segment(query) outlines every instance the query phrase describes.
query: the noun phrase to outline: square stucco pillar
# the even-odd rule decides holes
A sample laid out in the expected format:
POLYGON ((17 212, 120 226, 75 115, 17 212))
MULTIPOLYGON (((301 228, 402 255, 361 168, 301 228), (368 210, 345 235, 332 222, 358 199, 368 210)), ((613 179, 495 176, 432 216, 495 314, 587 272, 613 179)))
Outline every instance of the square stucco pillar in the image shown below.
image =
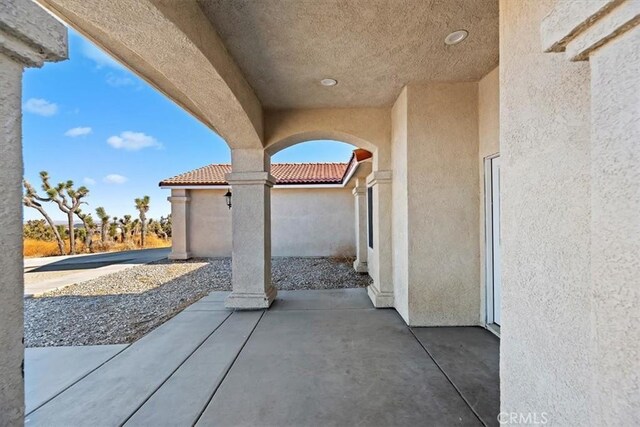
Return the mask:
POLYGON ((590 393, 584 393, 589 399, 590 420, 593 425, 640 425, 640 260, 640 59, 640 2, 632 0, 618 2, 592 1, 586 7, 563 0, 558 2, 542 24, 543 48, 561 58, 567 62, 589 61, 590 70, 591 154, 591 214, 590 218, 591 278, 589 297, 591 310, 589 338, 590 345, 585 351, 590 361, 590 393))
POLYGON ((398 279, 397 287, 406 282, 406 306, 399 300, 400 313, 411 326, 460 326, 477 325, 480 320, 479 236, 478 179, 478 159, 477 82, 433 82, 408 85, 394 105, 394 122, 403 122, 394 126, 394 179, 405 184, 395 186, 402 193, 394 195, 396 202, 393 207, 398 215, 407 215, 394 223, 395 231, 406 236, 403 240, 396 237, 395 254, 407 258, 394 265, 394 273, 398 279), (399 117, 404 113, 407 119, 399 117))
POLYGON ((232 173, 225 176, 232 189, 232 292, 225 302, 225 307, 240 309, 261 309, 269 307, 277 295, 277 291, 271 281, 271 189, 276 180, 268 171, 268 157, 260 150, 232 150, 232 173))
POLYGON ((391 216, 392 206, 392 172, 388 170, 378 170, 367 176, 367 186, 372 187, 373 199, 373 248, 369 248, 368 269, 374 283, 367 288, 369 296, 375 307, 380 308, 393 307, 394 303, 392 268, 392 220, 391 216))
POLYGON ((355 204, 355 228, 356 250, 356 259, 353 265, 355 271, 359 273, 367 273, 368 269, 367 264, 368 253, 367 244, 367 203, 366 196, 367 192, 366 181, 364 178, 357 178, 355 187, 352 192, 354 196, 355 204))
POLYGON ((190 197, 189 190, 183 189, 171 189, 171 196, 166 199, 171 203, 172 225, 172 248, 168 258, 172 260, 185 260, 191 258, 189 243, 189 213, 190 197))
POLYGON ((22 184, 23 174, 21 120, 22 73, 24 67, 39 67, 46 61, 57 61, 67 58, 67 41, 65 28, 30 0, 1 0, 0 5, 0 180, 3 186, 3 201, 0 205, 0 271, 2 275, 0 282, 0 426, 22 425, 24 414, 24 393, 23 370, 24 347, 23 340, 23 301, 22 184))

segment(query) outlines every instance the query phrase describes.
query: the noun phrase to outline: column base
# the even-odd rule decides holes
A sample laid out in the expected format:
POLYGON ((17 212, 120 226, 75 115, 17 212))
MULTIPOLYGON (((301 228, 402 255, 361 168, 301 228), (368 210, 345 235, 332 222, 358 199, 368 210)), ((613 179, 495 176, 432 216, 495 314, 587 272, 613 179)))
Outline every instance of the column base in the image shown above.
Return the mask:
POLYGON ((361 274, 368 273, 368 267, 366 262, 360 262, 359 260, 355 260, 353 264, 353 267, 356 272, 361 274))
POLYGON ((168 256, 169 261, 170 260, 186 260, 191 258, 191 253, 187 252, 180 253, 176 252, 171 252, 168 256))
POLYGON ((269 308, 277 295, 277 289, 272 286, 264 293, 245 293, 234 291, 226 298, 224 307, 241 310, 253 310, 269 308))
POLYGON ((394 298, 393 293, 389 292, 383 292, 379 290, 373 285, 369 285, 367 288, 367 293, 373 304, 377 308, 389 308, 393 307, 394 302, 394 298))

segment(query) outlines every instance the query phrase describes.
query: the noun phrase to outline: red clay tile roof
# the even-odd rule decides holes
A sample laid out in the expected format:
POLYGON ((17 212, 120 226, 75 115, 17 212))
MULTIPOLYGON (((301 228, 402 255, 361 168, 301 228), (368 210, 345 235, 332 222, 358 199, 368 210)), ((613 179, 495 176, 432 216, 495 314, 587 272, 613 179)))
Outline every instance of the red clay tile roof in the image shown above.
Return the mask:
MULTIPOLYGON (((345 178, 352 164, 371 158, 372 154, 368 151, 363 149, 355 149, 348 163, 275 163, 271 165, 271 174, 276 178, 276 185, 317 184, 341 184, 345 178)), ((231 172, 231 164, 212 164, 164 180, 159 183, 160 186, 172 186, 227 185, 224 175, 231 172)))
MULTIPOLYGON (((338 184, 342 183, 343 178, 347 172, 350 163, 277 163, 271 165, 271 173, 276 179, 276 185, 289 184, 338 184)), ((160 186, 207 185, 226 185, 225 174, 231 172, 231 165, 227 164, 213 164, 160 181, 160 186)))

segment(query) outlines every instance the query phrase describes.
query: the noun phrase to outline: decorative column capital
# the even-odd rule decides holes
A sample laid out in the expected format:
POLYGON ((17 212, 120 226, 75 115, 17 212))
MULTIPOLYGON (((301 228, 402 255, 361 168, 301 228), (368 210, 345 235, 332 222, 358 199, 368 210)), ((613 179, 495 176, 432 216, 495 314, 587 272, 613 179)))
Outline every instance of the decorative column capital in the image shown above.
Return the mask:
POLYGON ((3 0, 0 9, 0 52, 24 66, 31 67, 40 67, 44 62, 65 60, 68 56, 67 43, 67 32, 65 27, 34 2, 29 0, 3 0))
POLYGON ((640 25, 640 2, 636 0, 591 0, 587 2, 577 2, 573 0, 559 0, 552 12, 544 19, 541 25, 542 46, 545 52, 565 52, 569 60, 574 61, 588 60, 590 53, 604 46, 610 41, 635 27, 640 25))
POLYGON ((353 188, 352 193, 355 197, 362 196, 364 196, 365 195, 367 190, 365 186, 357 186, 353 188))
POLYGON ((274 177, 268 172, 260 171, 255 172, 232 172, 225 175, 225 178, 229 185, 233 186, 242 185, 252 185, 261 184, 270 187, 274 185, 276 181, 274 177))
POLYGON ((388 170, 379 170, 371 173, 367 178, 367 186, 374 186, 380 184, 390 184, 392 179, 392 171, 388 170))
POLYGON ((187 204, 190 202, 191 198, 187 196, 170 196, 166 198, 169 202, 179 204, 187 204))

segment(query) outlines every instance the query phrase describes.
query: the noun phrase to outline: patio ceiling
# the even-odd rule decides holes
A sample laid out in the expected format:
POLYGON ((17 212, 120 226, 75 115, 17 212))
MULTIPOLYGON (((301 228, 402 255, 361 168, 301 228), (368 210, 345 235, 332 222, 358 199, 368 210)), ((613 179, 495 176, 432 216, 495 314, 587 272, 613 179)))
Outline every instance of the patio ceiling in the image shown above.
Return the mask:
POLYGON ((388 106, 394 102, 403 86, 410 82, 437 81, 477 81, 498 64, 498 0, 359 0, 355 1, 333 0, 300 1, 296 0, 197 0, 265 108, 302 108, 388 106), (466 29, 470 35, 463 43, 453 46, 445 46, 444 39, 451 31, 466 29), (338 80, 337 87, 326 88, 319 83, 324 77, 338 80))

